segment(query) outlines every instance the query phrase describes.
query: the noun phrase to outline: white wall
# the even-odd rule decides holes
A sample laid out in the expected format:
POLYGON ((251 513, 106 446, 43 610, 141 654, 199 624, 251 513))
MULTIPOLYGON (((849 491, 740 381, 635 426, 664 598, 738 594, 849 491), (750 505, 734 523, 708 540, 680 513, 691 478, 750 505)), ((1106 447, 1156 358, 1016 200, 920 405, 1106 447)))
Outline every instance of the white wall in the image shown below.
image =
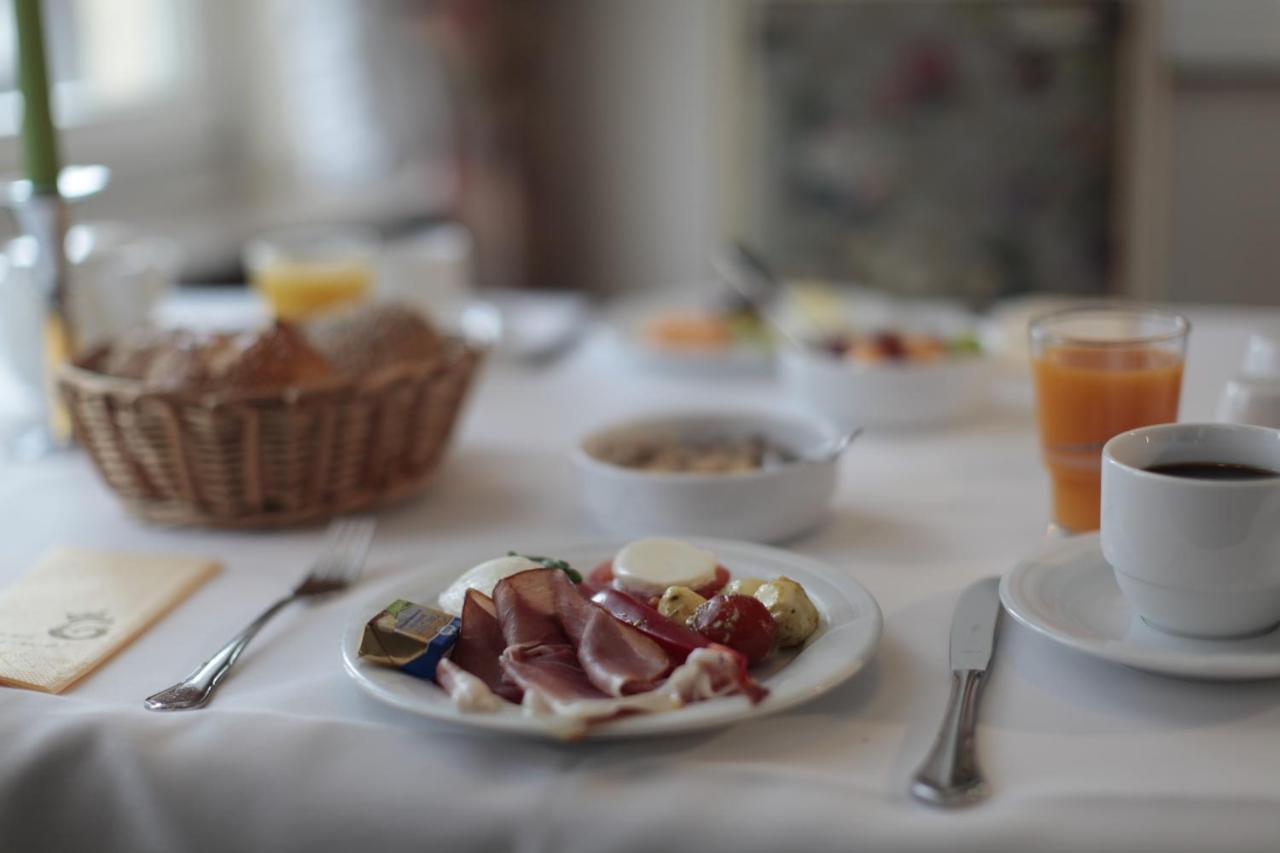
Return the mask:
POLYGON ((1280 303, 1280 81, 1270 84, 1231 83, 1181 86, 1175 93, 1173 114, 1172 203, 1167 269, 1169 298, 1199 302, 1280 303))
POLYGON ((568 32, 562 34, 563 52, 552 60, 547 89, 569 102, 556 105, 555 143, 560 155, 551 168, 568 209, 535 211, 535 215, 563 218, 580 258, 579 276, 590 289, 609 291, 683 284, 707 277, 706 253, 719 239, 721 175, 717 152, 723 148, 715 81, 725 5, 721 0, 566 0, 556 5, 568 32))

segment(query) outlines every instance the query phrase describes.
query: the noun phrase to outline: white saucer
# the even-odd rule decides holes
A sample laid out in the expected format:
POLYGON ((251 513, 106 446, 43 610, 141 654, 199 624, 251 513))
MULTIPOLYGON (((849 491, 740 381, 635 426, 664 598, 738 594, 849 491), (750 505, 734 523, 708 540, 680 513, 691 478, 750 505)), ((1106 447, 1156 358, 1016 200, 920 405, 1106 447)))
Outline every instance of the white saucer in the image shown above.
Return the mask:
POLYGON ((1261 636, 1232 640, 1200 640, 1171 635, 1150 627, 1133 613, 1114 580, 1113 572, 1101 552, 1097 533, 1064 539, 1020 563, 1001 580, 1000 597, 1006 609, 1017 621, 1045 637, 1095 657, 1147 671, 1180 677, 1219 680, 1246 680, 1280 677, 1280 629, 1261 636))

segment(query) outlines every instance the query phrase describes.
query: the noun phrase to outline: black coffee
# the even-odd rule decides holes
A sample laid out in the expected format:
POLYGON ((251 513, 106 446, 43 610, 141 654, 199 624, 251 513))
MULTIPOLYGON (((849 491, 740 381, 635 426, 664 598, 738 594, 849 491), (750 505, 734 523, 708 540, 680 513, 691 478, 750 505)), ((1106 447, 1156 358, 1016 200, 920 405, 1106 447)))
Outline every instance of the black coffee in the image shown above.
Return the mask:
POLYGON ((1251 480, 1280 477, 1280 472, 1253 466, 1229 463, 1201 462, 1178 463, 1154 465, 1145 469, 1150 472, 1172 476, 1206 480, 1251 480))

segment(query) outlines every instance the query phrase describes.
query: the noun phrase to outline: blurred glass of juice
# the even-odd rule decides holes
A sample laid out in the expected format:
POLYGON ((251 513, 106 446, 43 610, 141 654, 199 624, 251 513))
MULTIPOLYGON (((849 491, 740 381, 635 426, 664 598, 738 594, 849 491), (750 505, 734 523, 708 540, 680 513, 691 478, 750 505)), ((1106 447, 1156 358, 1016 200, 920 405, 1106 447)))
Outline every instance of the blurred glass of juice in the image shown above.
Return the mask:
POLYGON ((296 319, 319 313, 367 298, 372 289, 379 244, 377 234, 371 230, 355 227, 312 227, 295 228, 271 233, 251 241, 245 248, 244 259, 253 284, 267 300, 277 318, 296 319))
POLYGON ((1058 311, 1033 321, 1029 328, 1038 425, 1044 460, 1051 479, 1053 522, 1066 533, 1094 530, 1099 527, 1101 449, 1112 436, 1136 427, 1176 421, 1189 324, 1181 315, 1155 309, 1094 307, 1058 311))

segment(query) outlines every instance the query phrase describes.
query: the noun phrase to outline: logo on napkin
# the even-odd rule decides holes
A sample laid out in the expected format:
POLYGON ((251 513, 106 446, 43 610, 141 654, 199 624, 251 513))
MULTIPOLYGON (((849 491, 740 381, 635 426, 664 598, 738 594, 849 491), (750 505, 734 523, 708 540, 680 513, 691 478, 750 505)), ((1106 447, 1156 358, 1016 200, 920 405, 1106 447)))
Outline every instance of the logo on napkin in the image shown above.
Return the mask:
POLYGON ((166 555, 109 553, 84 549, 62 548, 47 553, 31 571, 0 593, 0 684, 59 693, 116 653, 219 570, 219 563, 207 559, 166 555))

